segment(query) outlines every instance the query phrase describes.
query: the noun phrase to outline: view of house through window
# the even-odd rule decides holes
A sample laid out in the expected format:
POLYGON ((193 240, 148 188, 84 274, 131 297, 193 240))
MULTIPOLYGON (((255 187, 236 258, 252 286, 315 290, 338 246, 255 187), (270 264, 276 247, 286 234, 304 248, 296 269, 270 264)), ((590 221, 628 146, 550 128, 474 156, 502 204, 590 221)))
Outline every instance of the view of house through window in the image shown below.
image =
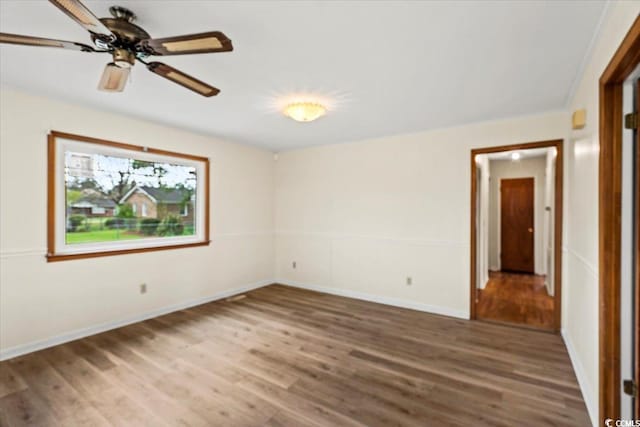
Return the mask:
POLYGON ((67 245, 184 236, 195 235, 197 172, 195 167, 163 162, 137 160, 133 152, 131 157, 79 152, 75 150, 64 151, 64 171, 66 210, 66 228, 65 241, 67 245))

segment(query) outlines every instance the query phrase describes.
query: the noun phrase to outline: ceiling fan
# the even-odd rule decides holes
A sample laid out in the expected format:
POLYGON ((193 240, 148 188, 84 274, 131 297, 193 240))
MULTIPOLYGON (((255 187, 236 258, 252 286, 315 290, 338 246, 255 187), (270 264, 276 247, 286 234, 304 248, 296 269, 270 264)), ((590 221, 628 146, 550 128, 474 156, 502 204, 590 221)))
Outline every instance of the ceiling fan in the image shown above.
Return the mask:
POLYGON ((121 92, 124 88, 132 66, 138 61, 146 65, 148 70, 207 98, 219 94, 219 89, 161 62, 147 62, 148 56, 161 56, 225 52, 234 50, 231 41, 223 33, 218 31, 164 38, 154 39, 143 29, 132 22, 137 18, 132 11, 122 7, 114 6, 109 9, 112 18, 98 18, 79 0, 48 0, 88 31, 95 47, 80 43, 74 42, 4 33, 0 33, 0 43, 47 47, 54 47, 79 51, 111 54, 113 59, 106 66, 97 89, 110 92, 121 92))

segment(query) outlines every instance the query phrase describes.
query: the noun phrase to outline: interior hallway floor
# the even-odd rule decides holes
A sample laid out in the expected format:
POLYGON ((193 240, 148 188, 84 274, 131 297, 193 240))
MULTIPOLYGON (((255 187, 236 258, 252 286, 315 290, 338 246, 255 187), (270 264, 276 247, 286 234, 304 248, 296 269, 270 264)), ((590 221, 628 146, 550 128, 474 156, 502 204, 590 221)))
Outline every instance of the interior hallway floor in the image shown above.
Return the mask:
POLYGON ((476 308, 477 318, 480 319, 511 323, 549 330, 553 330, 554 324, 554 298, 548 294, 544 281, 545 277, 540 275, 499 272, 490 272, 490 277, 486 287, 478 292, 478 300, 476 308))
POLYGON ((458 319, 276 285, 250 291, 244 299, 209 303, 58 346, 0 363, 0 426, 38 425, 43 426, 329 426, 587 426, 590 422, 567 352, 560 335, 458 319))

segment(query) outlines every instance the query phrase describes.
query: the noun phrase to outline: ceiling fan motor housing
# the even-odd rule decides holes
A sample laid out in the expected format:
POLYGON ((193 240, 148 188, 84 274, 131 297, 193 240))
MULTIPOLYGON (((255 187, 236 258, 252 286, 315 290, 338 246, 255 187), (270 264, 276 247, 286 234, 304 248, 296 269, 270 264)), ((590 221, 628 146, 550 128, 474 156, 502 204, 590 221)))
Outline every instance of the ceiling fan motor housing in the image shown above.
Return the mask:
POLYGON ((128 9, 116 6, 114 6, 109 9, 114 18, 100 18, 100 20, 111 32, 116 37, 108 40, 103 39, 100 35, 92 34, 93 41, 99 48, 111 51, 113 58, 113 63, 121 68, 131 68, 135 63, 136 57, 140 53, 137 44, 142 40, 150 38, 150 36, 144 29, 132 23, 136 18, 135 14, 128 9))
MULTIPOLYGON (((116 35, 116 39, 111 43, 115 46, 133 48, 138 41, 150 38, 150 35, 142 28, 128 21, 116 18, 100 18, 100 20, 112 33, 116 35)), ((94 41, 97 37, 99 36, 94 36, 94 41)))
POLYGON ((121 48, 118 48, 113 51, 113 62, 118 66, 122 68, 129 68, 134 65, 136 57, 134 53, 129 50, 121 48))
POLYGON ((100 18, 101 23, 105 26, 115 35, 115 39, 108 40, 104 40, 100 35, 92 34, 93 41, 98 47, 115 49, 113 54, 115 63, 121 66, 128 66, 125 64, 133 64, 135 59, 135 54, 139 49, 135 46, 142 40, 149 39, 150 35, 143 29, 132 22, 136 19, 136 15, 128 9, 122 7, 114 6, 109 9, 114 18, 100 18), (131 52, 130 56, 126 54, 125 50, 131 52))

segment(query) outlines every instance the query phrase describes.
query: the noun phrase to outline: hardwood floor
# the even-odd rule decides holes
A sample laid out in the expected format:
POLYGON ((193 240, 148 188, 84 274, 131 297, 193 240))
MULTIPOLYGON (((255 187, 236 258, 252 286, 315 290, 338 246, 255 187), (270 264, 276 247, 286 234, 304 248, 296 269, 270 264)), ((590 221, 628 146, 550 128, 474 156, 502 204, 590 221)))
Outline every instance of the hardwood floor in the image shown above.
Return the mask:
POLYGON ((552 330, 554 326, 554 299, 547 292, 544 282, 544 276, 499 272, 490 272, 490 278, 485 288, 479 291, 478 302, 476 308, 478 319, 490 320, 529 326, 542 329, 552 330))
POLYGON ((40 425, 45 426, 360 426, 586 426, 590 423, 564 344, 558 335, 486 323, 461 320, 276 285, 249 292, 246 298, 202 305, 0 363, 0 426, 40 425))

